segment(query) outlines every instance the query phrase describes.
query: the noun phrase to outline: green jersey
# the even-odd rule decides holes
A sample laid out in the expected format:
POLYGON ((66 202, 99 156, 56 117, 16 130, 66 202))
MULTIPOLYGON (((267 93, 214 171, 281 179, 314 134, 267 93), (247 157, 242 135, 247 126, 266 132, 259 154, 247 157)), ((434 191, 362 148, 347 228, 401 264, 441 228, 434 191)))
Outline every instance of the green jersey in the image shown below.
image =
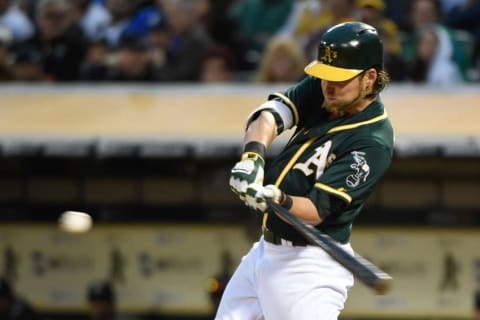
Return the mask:
MULTIPOLYGON (((384 175, 392 160, 394 139, 393 130, 382 103, 378 97, 363 111, 352 115, 331 119, 331 114, 322 107, 324 99, 321 89, 321 80, 312 77, 308 77, 283 93, 273 93, 268 99, 279 99, 291 109, 296 127, 295 133, 279 155, 267 167, 264 184, 274 184, 289 195, 308 197, 316 206, 323 222, 315 227, 341 243, 349 242, 353 220, 360 212, 379 179, 384 175)), ((295 229, 272 213, 265 213, 263 219, 264 226, 282 238, 294 241, 304 239, 295 229)))

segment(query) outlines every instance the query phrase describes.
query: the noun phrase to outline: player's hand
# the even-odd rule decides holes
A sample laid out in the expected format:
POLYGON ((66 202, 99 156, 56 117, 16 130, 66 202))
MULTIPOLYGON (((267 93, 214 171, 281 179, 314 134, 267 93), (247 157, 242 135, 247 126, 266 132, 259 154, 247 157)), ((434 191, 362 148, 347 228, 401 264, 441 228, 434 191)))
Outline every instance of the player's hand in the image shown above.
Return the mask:
POLYGON ((284 192, 274 185, 268 185, 263 187, 262 194, 265 199, 271 199, 275 202, 279 204, 281 204, 284 199, 287 196, 284 192))
POLYGON ((252 209, 257 210, 263 213, 268 210, 268 206, 267 199, 271 199, 275 202, 290 209, 291 205, 291 198, 284 192, 274 185, 263 186, 255 183, 248 185, 244 201, 247 206, 252 209))
POLYGON ((247 185, 246 193, 244 199, 245 205, 252 209, 260 212, 261 213, 265 212, 268 208, 268 205, 264 196, 264 188, 265 188, 262 184, 255 183, 247 185))
POLYGON ((288 210, 290 210, 293 205, 293 199, 283 191, 276 186, 274 185, 266 185, 268 186, 264 186, 262 193, 263 197, 265 200, 270 199, 288 210))
POLYGON ((265 162, 262 156, 256 153, 252 152, 244 152, 240 161, 235 164, 231 171, 231 175, 230 177, 229 184, 233 192, 237 194, 240 198, 245 201, 248 186, 252 184, 257 184, 262 186, 264 177, 264 168, 265 162))

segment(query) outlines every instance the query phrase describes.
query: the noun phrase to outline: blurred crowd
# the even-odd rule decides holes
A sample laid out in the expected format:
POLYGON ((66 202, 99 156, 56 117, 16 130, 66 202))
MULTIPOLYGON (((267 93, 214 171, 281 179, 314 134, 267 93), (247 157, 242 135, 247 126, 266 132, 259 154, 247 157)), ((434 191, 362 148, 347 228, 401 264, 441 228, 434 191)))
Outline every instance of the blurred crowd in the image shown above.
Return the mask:
POLYGON ((385 66, 393 82, 409 82, 441 85, 480 81, 480 0, 58 0, 0 0, 0 81, 59 82, 225 82, 293 82, 304 77, 303 67, 315 57, 318 40, 324 31, 334 24, 352 20, 360 20, 375 26, 384 41, 385 53, 385 66))

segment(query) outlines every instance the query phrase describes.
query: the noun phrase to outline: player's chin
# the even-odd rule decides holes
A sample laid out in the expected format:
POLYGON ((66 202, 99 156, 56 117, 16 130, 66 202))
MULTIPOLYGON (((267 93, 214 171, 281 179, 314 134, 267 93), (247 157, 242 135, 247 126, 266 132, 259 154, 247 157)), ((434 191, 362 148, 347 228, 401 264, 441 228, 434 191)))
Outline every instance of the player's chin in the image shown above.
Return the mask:
POLYGON ((328 99, 330 100, 325 100, 323 107, 328 111, 332 113, 338 113, 341 111, 342 111, 344 104, 334 99, 328 99))

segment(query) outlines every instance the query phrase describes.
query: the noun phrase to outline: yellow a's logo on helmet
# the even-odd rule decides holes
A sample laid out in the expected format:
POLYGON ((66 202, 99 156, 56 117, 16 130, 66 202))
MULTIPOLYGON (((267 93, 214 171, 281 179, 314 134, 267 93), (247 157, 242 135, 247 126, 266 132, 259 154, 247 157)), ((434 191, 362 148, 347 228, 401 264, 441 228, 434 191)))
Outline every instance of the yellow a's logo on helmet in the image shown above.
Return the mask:
POLYGON ((328 47, 325 47, 324 53, 320 60, 329 64, 334 60, 337 58, 338 52, 333 50, 331 50, 331 48, 327 46, 328 47))

